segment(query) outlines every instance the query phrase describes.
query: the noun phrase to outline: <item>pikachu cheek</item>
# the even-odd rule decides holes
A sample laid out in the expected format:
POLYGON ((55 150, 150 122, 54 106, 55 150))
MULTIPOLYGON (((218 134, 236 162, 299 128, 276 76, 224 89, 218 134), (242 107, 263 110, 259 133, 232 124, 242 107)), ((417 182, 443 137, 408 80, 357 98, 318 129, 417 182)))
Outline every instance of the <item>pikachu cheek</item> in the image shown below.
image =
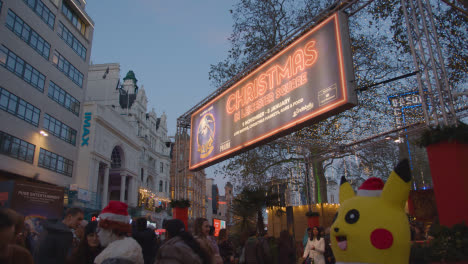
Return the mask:
POLYGON ((370 239, 373 246, 378 249, 387 249, 391 247, 393 243, 393 236, 391 232, 386 229, 378 228, 380 229, 375 229, 371 234, 370 239))

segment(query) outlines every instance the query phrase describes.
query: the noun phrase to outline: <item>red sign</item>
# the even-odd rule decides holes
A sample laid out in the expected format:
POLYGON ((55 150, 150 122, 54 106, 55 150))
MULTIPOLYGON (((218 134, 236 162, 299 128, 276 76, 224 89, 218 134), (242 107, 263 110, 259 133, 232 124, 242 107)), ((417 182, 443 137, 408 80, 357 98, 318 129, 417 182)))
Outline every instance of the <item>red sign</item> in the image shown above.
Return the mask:
POLYGON ((220 229, 221 229, 221 220, 217 219, 213 219, 213 223, 215 230, 214 236, 217 237, 218 237, 220 229))
POLYGON ((265 143, 352 107, 357 103, 354 88, 354 76, 346 15, 339 11, 306 33, 233 85, 192 114, 191 119, 190 156, 189 169, 194 170, 203 168, 261 144, 265 143))

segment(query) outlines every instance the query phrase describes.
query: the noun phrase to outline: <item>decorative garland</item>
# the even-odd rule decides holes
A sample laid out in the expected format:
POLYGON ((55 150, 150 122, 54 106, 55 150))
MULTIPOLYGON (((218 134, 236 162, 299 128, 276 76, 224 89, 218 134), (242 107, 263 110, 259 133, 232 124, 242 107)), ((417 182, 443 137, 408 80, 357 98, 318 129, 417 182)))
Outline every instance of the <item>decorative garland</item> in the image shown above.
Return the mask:
POLYGON ((440 126, 425 131, 422 135, 418 142, 421 147, 426 147, 429 145, 438 143, 443 141, 452 142, 456 141, 463 144, 468 144, 468 125, 464 124, 465 123, 459 121, 457 126, 452 126, 440 127, 440 126))
POLYGON ((309 211, 305 213, 305 216, 310 217, 317 217, 321 215, 317 212, 316 212, 309 211))
POLYGON ((173 208, 185 208, 190 207, 190 200, 186 199, 183 199, 179 200, 171 200, 170 205, 173 208))
POLYGON ((456 224, 451 227, 442 226, 438 224, 434 224, 431 228, 432 232, 429 234, 435 238, 426 243, 421 245, 419 244, 413 245, 411 256, 412 261, 419 261, 422 263, 436 262, 443 261, 443 263, 449 262, 464 261, 468 261, 468 250, 467 252, 468 244, 468 227, 464 224, 456 224))

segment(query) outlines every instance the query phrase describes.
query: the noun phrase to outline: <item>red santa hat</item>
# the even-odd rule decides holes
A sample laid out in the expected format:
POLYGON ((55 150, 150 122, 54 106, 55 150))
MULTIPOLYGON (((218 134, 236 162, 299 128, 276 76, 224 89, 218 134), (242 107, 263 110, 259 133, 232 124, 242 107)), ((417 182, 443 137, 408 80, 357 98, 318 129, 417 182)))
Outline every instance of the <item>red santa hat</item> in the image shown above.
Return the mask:
POLYGON ((384 186, 384 183, 382 179, 375 177, 371 177, 362 183, 357 192, 357 195, 360 196, 379 197, 380 196, 384 186))
POLYGON ((130 217, 127 210, 128 206, 127 204, 119 201, 110 201, 108 205, 102 210, 99 216, 99 226, 106 229, 110 229, 125 233, 131 232, 130 217))

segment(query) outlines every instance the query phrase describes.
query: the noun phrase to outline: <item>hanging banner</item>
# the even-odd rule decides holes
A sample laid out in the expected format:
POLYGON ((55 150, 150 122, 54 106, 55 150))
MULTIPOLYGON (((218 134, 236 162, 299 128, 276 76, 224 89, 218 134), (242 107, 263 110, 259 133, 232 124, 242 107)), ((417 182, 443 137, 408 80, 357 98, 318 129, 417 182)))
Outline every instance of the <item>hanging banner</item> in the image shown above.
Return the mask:
POLYGON ((225 91, 192 114, 191 119, 190 155, 189 170, 198 170, 259 145, 295 131, 350 108, 357 103, 354 88, 354 77, 347 21, 347 16, 339 11, 307 32, 225 91))
POLYGON ((215 229, 214 236, 217 237, 219 236, 219 232, 221 228, 221 220, 217 219, 213 219, 213 225, 215 229))

